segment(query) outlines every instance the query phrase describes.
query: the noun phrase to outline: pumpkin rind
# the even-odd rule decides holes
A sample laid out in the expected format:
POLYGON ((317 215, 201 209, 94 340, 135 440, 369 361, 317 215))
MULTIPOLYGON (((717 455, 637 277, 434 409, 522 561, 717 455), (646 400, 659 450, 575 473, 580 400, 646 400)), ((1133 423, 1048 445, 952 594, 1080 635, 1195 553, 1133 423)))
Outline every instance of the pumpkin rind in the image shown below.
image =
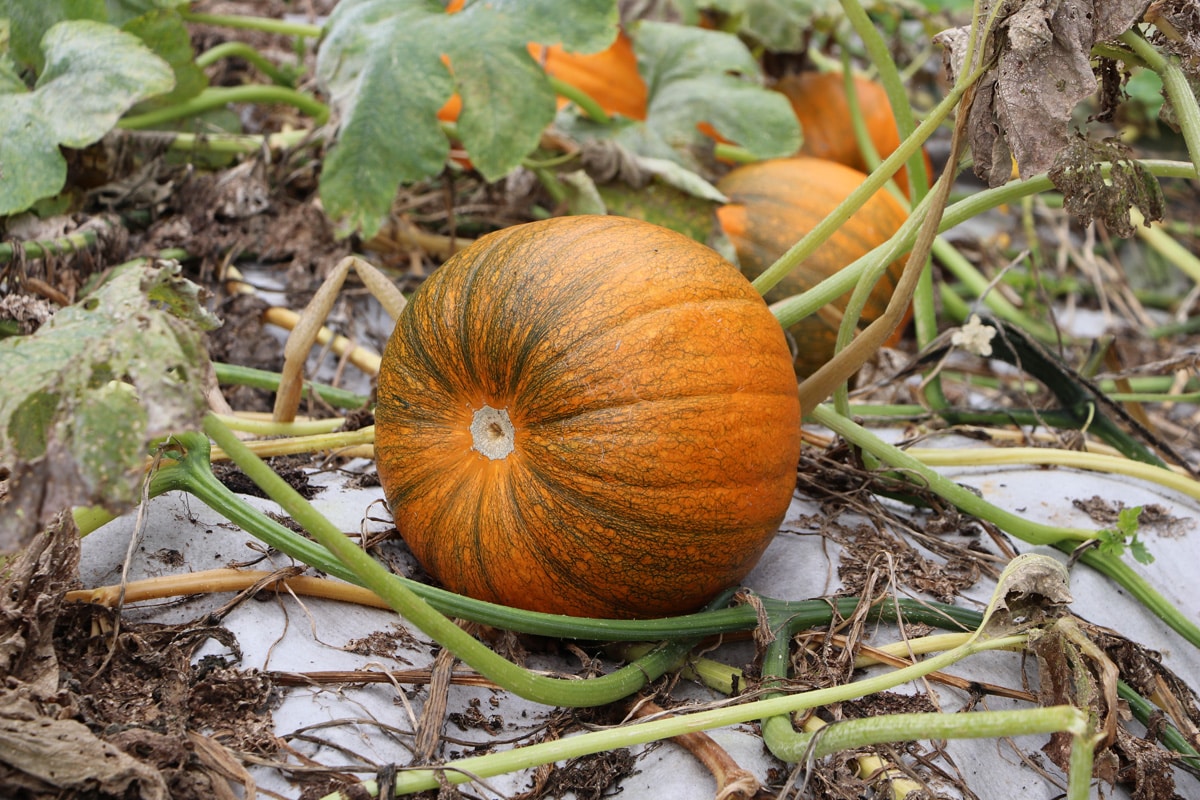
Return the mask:
MULTIPOLYGON (((754 163, 730 171, 716 185, 731 201, 717 211, 719 221, 736 252, 742 270, 750 280, 758 277, 835 208, 866 179, 866 174, 824 159, 799 157, 754 163)), ((765 296, 772 303, 805 291, 889 239, 908 217, 902 205, 882 189, 813 253, 765 296)), ((849 293, 829 306, 788 328, 795 346, 795 371, 802 377, 809 376, 833 356, 837 332, 849 293)), ((860 319, 865 325, 882 315, 907 261, 903 257, 892 263, 875 287, 860 319)))
POLYGON ((399 531, 425 569, 452 591, 512 606, 577 616, 650 617, 691 611, 748 574, 776 531, 792 497, 800 443, 797 387, 783 333, 761 299, 733 266, 702 245, 664 228, 623 217, 584 216, 557 218, 509 228, 484 237, 446 262, 415 293, 388 342, 381 369, 376 412, 376 451, 379 473, 399 531), (512 452, 494 459, 477 449, 471 427, 483 407, 503 412, 511 423, 512 452))

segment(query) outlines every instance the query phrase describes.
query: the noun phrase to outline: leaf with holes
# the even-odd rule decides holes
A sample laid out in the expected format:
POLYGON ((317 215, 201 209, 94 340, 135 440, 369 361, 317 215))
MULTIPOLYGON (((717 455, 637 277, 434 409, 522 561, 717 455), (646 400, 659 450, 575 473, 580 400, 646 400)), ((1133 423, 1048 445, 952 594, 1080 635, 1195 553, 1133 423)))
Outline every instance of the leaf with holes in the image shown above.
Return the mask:
POLYGON ((204 407, 201 389, 205 353, 200 332, 218 324, 201 304, 197 286, 179 277, 179 266, 150 266, 141 260, 118 267, 102 286, 75 305, 61 309, 34 334, 0 340, 0 374, 21 377, 0 387, 0 463, 11 466, 10 502, 0 522, 0 552, 12 552, 30 532, 25 526, 44 522, 57 511, 74 506, 100 504, 112 511, 122 511, 136 500, 149 442, 172 432, 197 427, 204 407))

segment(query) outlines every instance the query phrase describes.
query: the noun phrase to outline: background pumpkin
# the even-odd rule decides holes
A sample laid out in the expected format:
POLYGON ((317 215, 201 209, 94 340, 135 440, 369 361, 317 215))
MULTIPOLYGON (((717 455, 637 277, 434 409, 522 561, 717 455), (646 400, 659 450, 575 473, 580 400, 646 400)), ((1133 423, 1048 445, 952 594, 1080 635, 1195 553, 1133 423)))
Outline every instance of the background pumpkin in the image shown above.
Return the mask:
POLYGON ((449 589, 478 598, 546 612, 605 617, 649 617, 692 611, 747 574, 772 538, 791 500, 799 451, 800 409, 785 336, 761 299, 732 265, 704 246, 665 228, 627 218, 579 215, 531 223, 490 234, 446 262, 416 292, 387 344, 379 380, 376 431, 377 467, 399 530, 422 565, 449 589))
MULTIPOLYGON (((843 75, 837 72, 808 71, 781 77, 772 88, 786 95, 793 108, 803 132, 803 143, 799 154, 834 161, 864 172, 869 170, 855 137, 843 75)), ((875 149, 882 160, 898 148, 900 141, 897 126, 886 92, 880 84, 858 75, 854 79, 856 98, 861 109, 865 125, 875 149)), ((895 177, 897 183, 907 195, 908 181, 906 168, 900 168, 895 177)), ((932 168, 926 153, 926 173, 930 175, 932 168)))
MULTIPOLYGON (((805 157, 759 162, 736 168, 716 184, 731 201, 717 210, 718 221, 734 247, 744 274, 754 280, 848 196, 867 177, 864 173, 828 160, 805 157)), ((765 296, 772 303, 808 289, 889 239, 908 217, 904 207, 883 189, 877 193, 827 241, 765 296)), ((831 358, 847 295, 788 329, 794 341, 796 373, 805 378, 831 358)), ((867 324, 882 314, 903 269, 905 259, 896 260, 876 285, 861 318, 867 324)))

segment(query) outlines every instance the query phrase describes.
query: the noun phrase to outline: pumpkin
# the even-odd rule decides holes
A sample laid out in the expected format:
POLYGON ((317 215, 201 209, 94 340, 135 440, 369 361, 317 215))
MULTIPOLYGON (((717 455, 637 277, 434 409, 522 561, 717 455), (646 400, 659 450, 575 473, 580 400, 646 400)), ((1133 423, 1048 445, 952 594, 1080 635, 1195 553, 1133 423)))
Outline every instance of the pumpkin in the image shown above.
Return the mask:
MULTIPOLYGON (((831 161, 806 157, 758 162, 732 170, 716 184, 730 202, 717 210, 718 222, 735 249, 741 268, 747 277, 754 280, 841 203, 866 177, 864 173, 831 161)), ((807 290, 890 238, 908 217, 903 206, 884 190, 879 191, 829 239, 766 295, 767 302, 774 302, 807 290)), ((838 328, 849 294, 790 327, 797 374, 805 378, 833 357, 838 328)), ((904 258, 896 260, 876 285, 860 319, 867 324, 882 314, 904 267, 904 258)))
POLYGON ((480 599, 537 611, 608 618, 652 617, 692 611, 748 574, 775 533, 792 497, 800 444, 800 407, 785 336, 765 304, 737 269, 708 248, 666 228, 628 218, 578 215, 518 225, 485 236, 444 263, 417 289, 387 343, 379 376, 375 444, 378 472, 399 532, 423 567, 449 590, 480 599))
MULTIPOLYGON (((784 76, 771 88, 784 94, 792 105, 803 132, 803 144, 798 154, 834 161, 864 172, 868 166, 855 136, 842 73, 811 71, 784 76)), ((855 93, 870 138, 880 158, 884 159, 898 148, 900 141, 897 126, 886 92, 880 84, 860 76, 854 76, 855 93)), ((896 184, 908 193, 907 170, 902 167, 895 175, 896 184)), ((926 153, 926 172, 931 174, 932 166, 926 153)))

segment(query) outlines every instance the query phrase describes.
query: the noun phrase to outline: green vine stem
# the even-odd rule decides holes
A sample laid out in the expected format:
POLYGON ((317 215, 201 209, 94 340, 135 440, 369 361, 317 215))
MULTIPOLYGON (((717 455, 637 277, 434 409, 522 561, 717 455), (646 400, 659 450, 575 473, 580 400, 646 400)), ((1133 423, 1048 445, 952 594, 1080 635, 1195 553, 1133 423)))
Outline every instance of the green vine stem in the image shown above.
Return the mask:
POLYGON ((124 138, 135 144, 155 148, 163 146, 172 151, 209 153, 224 155, 242 155, 262 152, 264 147, 272 151, 288 150, 307 143, 319 143, 322 137, 318 131, 303 128, 266 135, 248 134, 236 134, 217 132, 196 134, 186 132, 138 130, 123 130, 124 138))
MULTIPOLYGON (((277 392, 281 378, 279 373, 270 371, 219 362, 214 362, 213 366, 219 383, 229 385, 241 385, 277 392)), ((310 391, 334 407, 347 410, 363 408, 367 406, 369 398, 340 388, 313 382, 306 382, 301 398, 308 398, 310 391)))
MULTIPOLYGON (((917 127, 902 77, 880 32, 858 0, 840 0, 843 12, 863 44, 888 98, 901 140, 912 137, 917 127)), ((918 345, 922 348, 938 334, 937 310, 934 301, 933 273, 928 261, 924 266, 912 294, 913 319, 918 345)), ((910 198, 918 202, 925 197, 929 189, 923 149, 919 148, 908 157, 906 164, 910 198)), ((875 280, 859 281, 846 310, 854 309, 852 328, 845 319, 839 332, 837 349, 841 349, 856 329, 858 316, 870 296, 863 284, 874 287, 875 280)), ((925 385, 926 400, 934 407, 947 406, 942 390, 939 377, 935 374, 925 385)), ((840 411, 847 405, 847 385, 842 383, 834 395, 840 411)), ((972 82, 958 81, 960 87, 970 86, 972 82)))
POLYGON ((51 256, 69 255, 95 246, 99 238, 97 231, 87 230, 68 234, 64 236, 52 239, 27 241, 18 243, 10 241, 0 243, 0 264, 5 264, 12 260, 19 250, 27 258, 41 259, 51 256))
MULTIPOLYGON (((891 55, 887 43, 858 0, 841 0, 841 6, 846 17, 862 42, 871 61, 878 72, 879 80, 887 95, 901 140, 909 138, 918 127, 903 83, 903 79, 891 55)), ((929 188, 922 151, 918 148, 906 161, 911 197, 918 200, 923 197, 929 188)))
MULTIPOLYGON (((704 637, 754 629, 758 622, 756 610, 747 604, 676 617, 637 621, 579 618, 519 610, 480 601, 394 575, 390 578, 408 587, 444 614, 516 632, 557 638, 596 641, 647 641, 704 637)), ((272 548, 335 577, 360 585, 358 578, 324 547, 302 536, 256 510, 214 477, 209 465, 209 440, 199 432, 173 436, 166 455, 177 460, 162 467, 151 477, 150 498, 172 491, 188 492, 272 548)), ((972 611, 938 603, 914 602, 902 599, 897 603, 879 603, 873 610, 873 618, 894 622, 899 611, 905 619, 943 628, 968 629, 976 619, 972 611)), ((761 597, 761 602, 771 613, 791 618, 796 626, 807 627, 828 624, 832 614, 849 615, 858 606, 857 598, 786 601, 761 597)), ((84 536, 113 518, 99 509, 78 509, 74 515, 84 536)), ((289 506, 303 510, 299 518, 321 515, 297 494, 289 506)))
POLYGON ((585 114, 598 124, 609 125, 612 121, 608 114, 599 103, 588 94, 577 87, 551 75, 546 75, 552 87, 557 94, 576 104, 585 114))
POLYGON ((933 448, 909 448, 906 453, 928 466, 951 466, 969 464, 973 466, 996 465, 1035 465, 1060 466, 1128 476, 1154 483, 1200 501, 1200 482, 1175 471, 1125 458, 1079 451, 1032 447, 1006 447, 993 449, 979 448, 946 450, 933 448))
POLYGON ((1180 130, 1193 163, 1200 169, 1200 110, 1187 78, 1175 60, 1160 53, 1138 31, 1130 30, 1121 34, 1118 38, 1159 75, 1166 93, 1174 109, 1180 130))
POLYGON ((388 570, 323 517, 284 481, 250 451, 216 417, 205 417, 204 431, 232 457, 242 470, 277 502, 344 566, 357 582, 374 592, 409 622, 480 674, 519 696, 545 705, 573 707, 601 705, 627 697, 681 662, 696 640, 665 643, 637 662, 605 675, 585 680, 554 678, 532 672, 498 655, 395 578, 388 570))
MULTIPOLYGON (((914 457, 883 441, 852 421, 837 414, 825 405, 812 411, 812 419, 890 466, 918 479, 923 485, 966 513, 994 524, 1003 530, 1030 544, 1054 546, 1071 553, 1079 544, 1096 538, 1097 532, 1084 529, 1056 527, 1033 522, 994 506, 960 485, 938 473, 914 457)), ((1119 558, 1088 549, 1084 551, 1081 560, 1114 580, 1133 595, 1151 611, 1194 646, 1200 647, 1200 626, 1179 611, 1141 576, 1119 558)))
POLYGON ((289 22, 277 19, 249 16, 210 14, 193 12, 186 9, 180 9, 181 18, 190 22, 237 29, 262 31, 277 34, 317 39, 323 34, 324 29, 320 26, 289 22))
MULTIPOLYGON (((1024 637, 1014 635, 987 642, 974 641, 907 667, 851 683, 798 694, 784 695, 754 702, 619 727, 482 756, 461 759, 436 768, 417 768, 399 773, 392 788, 398 794, 437 788, 441 780, 458 784, 476 777, 489 777, 598 752, 661 740, 686 733, 743 723, 762 718, 786 719, 793 713, 878 692, 915 680, 984 649, 1019 646, 1024 637)), ((967 715, 901 715, 896 726, 887 731, 859 731, 877 742, 929 738, 920 725, 934 721, 924 717, 988 717, 999 713, 998 726, 1021 733, 1071 732, 1077 741, 1086 738, 1089 720, 1085 712, 1070 706, 1056 706, 1022 712, 977 712, 967 715), (1027 726, 1014 725, 1013 714, 1028 713, 1027 726)), ((342 800, 361 791, 376 797, 380 785, 370 780, 355 786, 352 795, 340 791, 326 796, 325 800, 342 800)), ((839 749, 855 746, 839 738, 839 749)), ((792 761, 803 761, 803 753, 792 761)))
POLYGON ((330 112, 329 107, 306 93, 280 86, 251 84, 231 87, 210 87, 185 101, 141 114, 123 118, 118 123, 118 128, 136 130, 154 128, 178 120, 194 116, 235 103, 253 103, 290 105, 313 118, 317 125, 322 125, 328 120, 330 112))
POLYGON ((290 88, 295 88, 295 77, 286 70, 276 65, 247 43, 238 41, 225 41, 198 55, 195 59, 196 66, 203 69, 225 58, 240 58, 248 62, 278 85, 290 88))

